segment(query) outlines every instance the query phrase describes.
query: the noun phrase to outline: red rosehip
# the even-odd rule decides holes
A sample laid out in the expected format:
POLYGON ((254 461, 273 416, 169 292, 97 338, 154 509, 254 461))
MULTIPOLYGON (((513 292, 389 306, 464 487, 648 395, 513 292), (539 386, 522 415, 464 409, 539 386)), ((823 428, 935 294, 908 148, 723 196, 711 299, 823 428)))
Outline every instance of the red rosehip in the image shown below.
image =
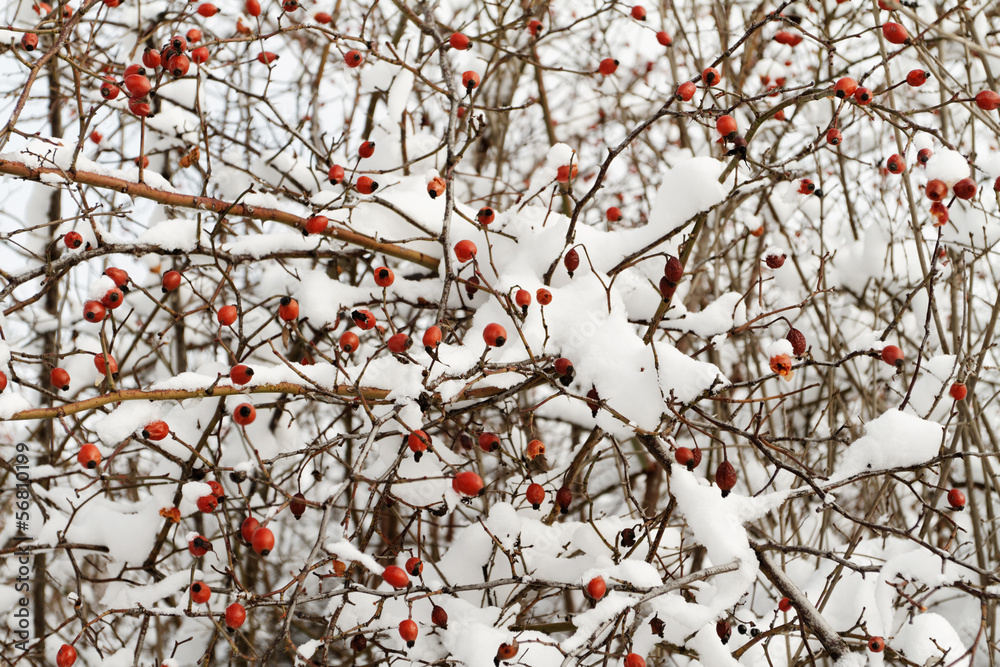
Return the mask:
POLYGON ((881 352, 881 357, 884 362, 892 366, 901 366, 903 362, 903 354, 900 348, 894 345, 886 345, 881 352))
POLYGON ((990 90, 985 90, 978 93, 975 97, 975 102, 980 109, 987 111, 993 111, 1000 108, 1000 94, 990 90))
POLYGON ((449 39, 449 43, 451 47, 457 50, 464 50, 469 49, 470 39, 462 33, 456 32, 451 35, 449 39))
POLYGON ((587 594, 592 600, 597 601, 603 597, 606 591, 606 584, 602 576, 598 576, 589 581, 586 587, 587 594))
POLYGON ((225 623, 228 630, 232 631, 242 626, 246 619, 246 611, 242 604, 238 602, 234 602, 227 607, 225 614, 225 623))
POLYGON ((908 39, 908 34, 906 28, 900 24, 893 22, 886 22, 882 27, 883 37, 892 44, 901 45, 906 43, 908 39))
POLYGON ((716 68, 710 67, 702 71, 702 78, 708 86, 712 86, 721 81, 721 76, 719 72, 716 68))
POLYGON ((461 495, 468 497, 473 497, 477 496, 483 491, 484 485, 482 478, 477 473, 470 471, 464 471, 459 473, 453 478, 452 483, 453 489, 461 495))
POLYGON ((238 405, 233 412, 233 418, 236 423, 243 426, 253 423, 256 417, 256 411, 253 405, 249 403, 243 403, 238 405))
POLYGON ((344 59, 348 67, 355 68, 362 64, 363 60, 362 54, 356 50, 350 50, 345 54, 344 59))
POLYGON ((252 541, 252 547, 256 553, 265 557, 274 549, 275 540, 272 531, 265 527, 259 527, 254 531, 252 541))
POLYGON ((950 489, 947 495, 947 499, 952 509, 960 511, 963 510, 966 504, 966 498, 964 493, 958 489, 950 489))
POLYGON ((98 448, 92 443, 83 444, 77 454, 77 461, 84 468, 93 470, 101 463, 102 456, 98 448))
POLYGON ((853 96, 858 88, 858 84, 853 78, 847 77, 843 77, 836 82, 834 89, 836 97, 843 99, 848 98, 853 96))
POLYGON ((288 296, 284 296, 279 302, 278 314, 280 319, 287 322, 294 320, 299 316, 299 306, 296 300, 288 296))
POLYGON ((490 323, 484 328, 483 335, 484 340, 489 347, 502 347, 505 343, 507 339, 507 335, 505 329, 500 325, 496 323, 490 323))
POLYGON ((387 566, 382 574, 383 580, 391 586, 396 589, 406 588, 409 584, 409 577, 403 569, 394 565, 387 566))
POLYGON ((968 391, 966 385, 963 383, 957 382, 952 384, 949 390, 950 395, 954 400, 959 401, 963 400, 966 398, 968 391))
POLYGON ((204 604, 211 598, 211 590, 204 582, 196 581, 190 586, 190 596, 192 601, 199 604, 204 604))
POLYGON ((532 483, 527 488, 525 496, 528 502, 532 505, 533 509, 538 510, 545 498, 545 490, 540 484, 532 483))
POLYGON ((65 369, 57 367, 50 372, 50 383, 57 389, 63 391, 68 390, 70 386, 70 375, 65 369))
POLYGON ((599 64, 598 70, 601 75, 607 76, 612 74, 618 69, 619 61, 613 58, 604 58, 599 64))
POLYGON ((692 81, 687 81, 680 84, 677 89, 675 95, 681 100, 686 102, 692 99, 696 91, 696 86, 692 81))

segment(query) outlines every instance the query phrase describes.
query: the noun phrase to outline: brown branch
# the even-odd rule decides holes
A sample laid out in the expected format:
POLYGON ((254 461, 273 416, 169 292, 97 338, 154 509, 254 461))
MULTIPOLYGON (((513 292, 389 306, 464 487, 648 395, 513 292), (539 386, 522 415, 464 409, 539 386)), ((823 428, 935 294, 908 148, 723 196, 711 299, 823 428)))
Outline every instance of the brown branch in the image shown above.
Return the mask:
MULTIPOLYGON (((306 219, 292 213, 270 208, 230 202, 211 197, 192 195, 161 190, 148 185, 97 173, 77 170, 67 172, 56 168, 30 167, 22 163, 6 159, 0 159, 0 173, 32 181, 41 181, 42 175, 53 175, 68 179, 74 183, 115 190, 135 198, 149 199, 165 205, 211 212, 226 216, 234 216, 273 221, 301 228, 306 219)), ((432 270, 436 270, 440 260, 415 250, 377 241, 370 237, 337 227, 330 227, 323 233, 340 241, 390 256, 409 261, 432 270)))

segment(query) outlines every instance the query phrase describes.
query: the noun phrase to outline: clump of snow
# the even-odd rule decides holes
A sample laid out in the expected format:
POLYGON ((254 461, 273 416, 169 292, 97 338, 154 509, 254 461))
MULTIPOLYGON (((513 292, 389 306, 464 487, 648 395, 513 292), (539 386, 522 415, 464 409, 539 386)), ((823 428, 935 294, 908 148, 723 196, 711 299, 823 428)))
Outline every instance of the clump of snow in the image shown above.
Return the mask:
POLYGON ((844 458, 838 465, 830 480, 834 482, 846 479, 859 473, 921 464, 937 455, 941 445, 944 431, 941 425, 898 410, 889 410, 866 425, 864 436, 851 444, 844 458))
POLYGON ((930 157, 925 167, 926 175, 929 180, 936 179, 943 181, 950 187, 960 180, 970 177, 970 169, 967 158, 960 153, 946 148, 940 148, 930 157))
POLYGON ((791 357, 793 354, 793 346, 791 342, 784 338, 779 338, 769 343, 765 348, 765 354, 769 359, 778 355, 787 355, 791 357))

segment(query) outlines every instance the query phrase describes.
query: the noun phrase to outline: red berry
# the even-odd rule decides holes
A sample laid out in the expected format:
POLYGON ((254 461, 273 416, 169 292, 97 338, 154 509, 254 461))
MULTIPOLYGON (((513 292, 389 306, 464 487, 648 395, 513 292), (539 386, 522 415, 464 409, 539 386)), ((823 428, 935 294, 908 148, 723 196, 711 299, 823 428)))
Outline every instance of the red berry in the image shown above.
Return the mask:
POLYGON ((247 384, 252 378, 254 374, 253 369, 243 364, 239 364, 231 368, 230 374, 230 378, 233 383, 239 385, 247 384))
POLYGON ((900 45, 906 43, 908 39, 908 33, 904 26, 898 23, 892 22, 886 22, 882 27, 883 34, 886 40, 893 44, 900 45))
POLYGON ((664 31, 660 31, 656 33, 656 37, 659 44, 663 46, 670 46, 672 43, 672 38, 668 32, 664 31))
POLYGON ((366 309, 359 309, 351 312, 351 317, 354 322, 361 330, 365 331, 373 329, 376 325, 376 320, 374 314, 370 311, 366 309))
POLYGON ((409 335, 402 333, 397 333, 388 339, 387 346, 390 351, 395 354, 402 354, 406 352, 412 344, 412 340, 409 335))
POLYGON ((213 494, 208 494, 210 495, 203 496, 198 499, 196 503, 199 511, 203 513, 213 513, 217 509, 218 503, 218 498, 213 494))
POLYGON ((360 158, 370 158, 374 154, 375 148, 375 142, 369 141, 364 141, 360 146, 358 151, 360 158))
POLYGON ((952 509, 962 511, 966 504, 966 498, 964 493, 958 489, 950 489, 947 495, 947 499, 952 509))
POLYGON ((435 604, 432 608, 431 617, 432 623, 437 626, 446 629, 448 621, 448 615, 445 609, 435 604))
POLYGON ((578 175, 578 164, 568 165, 560 166, 557 170, 556 181, 560 183, 567 183, 578 175))
POLYGON ((865 87, 862 87, 857 89, 854 95, 855 102, 863 106, 867 106, 872 101, 873 95, 871 90, 865 87))
POLYGON ((244 426, 253 423, 256 417, 256 411, 253 405, 247 403, 243 403, 236 407, 233 413, 233 418, 236 423, 244 426))
POLYGON ((56 389, 64 391, 69 389, 70 385, 70 374, 64 369, 56 367, 50 373, 50 382, 56 389))
POLYGON ((403 569, 394 565, 387 566, 382 574, 383 580, 391 586, 396 589, 406 588, 409 584, 409 577, 403 569))
POLYGON ((786 596, 779 601, 778 606, 779 610, 783 612, 787 612, 792 609, 792 605, 790 600, 786 596))
POLYGON ((482 225, 488 225, 494 221, 495 217, 495 213, 493 209, 488 207, 482 207, 477 214, 477 218, 478 222, 482 225))
POLYGON ((431 440, 427 433, 422 430, 415 430, 407 436, 407 443, 409 450, 415 453, 420 453, 427 450, 431 442, 431 440))
POLYGON ((362 64, 363 60, 362 54, 356 50, 350 50, 345 54, 344 59, 346 65, 351 68, 355 68, 362 64))
POLYGON ((599 73, 605 76, 612 74, 618 69, 619 61, 613 58, 605 58, 599 63, 599 67, 598 69, 599 73))
POLYGON ((213 16, 219 12, 218 8, 214 5, 210 3, 201 3, 197 8, 196 12, 200 15, 204 17, 209 18, 213 16))
POLYGON ((814 183, 811 179, 801 179, 799 182, 798 193, 807 195, 812 194, 815 192, 816 187, 814 183))
POLYGON ((201 535, 197 535, 194 539, 189 541, 189 550, 193 556, 198 557, 204 556, 209 551, 213 550, 211 543, 201 535))
POLYGON ((500 449, 500 442, 499 438, 496 434, 489 432, 484 432, 479 437, 478 443, 481 449, 485 452, 492 452, 500 449))
POLYGON ((299 520, 306 510, 308 505, 304 495, 300 492, 298 492, 292 496, 289 503, 289 508, 293 516, 297 520, 299 520))
POLYGON ((107 375, 106 366, 110 366, 110 371, 112 375, 118 374, 118 367, 116 361, 111 355, 107 355, 107 365, 105 360, 105 356, 102 352, 94 355, 94 364, 100 374, 107 375))
POLYGON ((204 582, 196 581, 190 586, 190 597, 193 602, 201 604, 208 602, 211 596, 211 590, 204 582))
POLYGON ((871 637, 868 643, 868 647, 871 652, 878 653, 884 651, 885 644, 883 638, 879 636, 871 637))
POLYGON ((180 273, 172 270, 167 272, 162 278, 161 285, 161 289, 164 293, 176 290, 180 286, 182 278, 180 273))
POLYGON ((709 67, 702 71, 702 78, 708 86, 716 85, 721 80, 721 76, 718 70, 712 67, 709 67))
POLYGON ((227 305, 218 310, 217 321, 224 326, 230 326, 236 322, 238 315, 238 311, 236 305, 227 305))
POLYGON ((440 176, 436 176, 427 184, 427 191, 431 199, 435 199, 445 193, 446 187, 445 181, 440 176))
POLYGON ((617 222, 622 220, 623 216, 621 211, 618 207, 612 206, 607 209, 606 214, 606 219, 610 222, 617 222))
POLYGON ((692 450, 686 447, 679 447, 675 450, 674 455, 675 459, 678 464, 686 466, 690 469, 694 467, 691 464, 694 458, 692 450))
POLYGON ((480 77, 478 73, 470 70, 462 73, 462 85, 466 90, 468 92, 478 87, 480 83, 480 77))
POLYGON ((923 148, 918 151, 917 158, 918 162, 922 165, 926 165, 933 153, 930 148, 923 148))
POLYGON ((455 244, 454 250, 456 257, 460 262, 465 263, 473 259, 477 253, 477 247, 471 240, 462 240, 455 244))
POLYGON ((886 160, 886 170, 893 174, 901 174, 905 169, 905 164, 903 158, 897 154, 893 154, 886 160))
POLYGON ((737 474, 735 468, 728 460, 724 460, 717 469, 715 477, 715 482, 722 492, 723 497, 728 496, 730 492, 735 485, 737 480, 737 474))
POLYGON ((87 469, 94 469, 101 463, 102 456, 95 444, 87 443, 80 447, 77 457, 78 463, 83 467, 87 469))
POLYGON ((825 136, 827 143, 834 146, 839 145, 842 141, 842 135, 837 128, 832 128, 827 131, 825 136))
POLYGON ((484 340, 489 347, 502 347, 505 343, 507 339, 507 335, 505 329, 500 325, 496 323, 490 323, 484 328, 483 335, 484 340))
POLYGON ((527 488, 525 496, 528 502, 532 505, 533 509, 538 510, 545 498, 545 490, 540 484, 532 483, 527 488))
POLYGON ((675 94, 681 100, 686 102, 692 99, 696 91, 696 85, 690 81, 686 81, 679 85, 675 94))
POLYGON ((419 577, 423 569, 423 563, 418 557, 410 557, 406 562, 404 570, 410 575, 415 577, 419 577))
POLYGON ((245 5, 245 10, 248 15, 252 17, 257 17, 260 15, 261 11, 259 0, 246 0, 245 5))
POLYGON ((84 305, 84 319, 89 322, 96 323, 103 321, 106 316, 106 307, 99 301, 91 300, 93 301, 87 301, 84 305))
POLYGON ((262 64, 268 65, 281 57, 277 54, 272 52, 265 51, 260 52, 257 56, 256 60, 262 64))
POLYGON ((329 220, 326 216, 316 215, 307 219, 304 224, 304 229, 307 234, 320 234, 327 229, 329 220))
POLYGON ((71 249, 75 249, 81 247, 83 244, 82 236, 78 232, 72 231, 66 234, 63 239, 66 246, 71 249))
POLYGON ((255 552, 266 557, 273 549, 275 542, 274 536, 271 530, 265 527, 260 527, 254 531, 252 541, 252 546, 255 552))
POLYGON ((401 638, 406 642, 408 647, 412 647, 414 645, 418 635, 418 625, 411 619, 407 619, 400 622, 398 629, 401 638))
POLYGON ((442 333, 441 328, 435 325, 428 328, 425 332, 422 338, 422 342, 425 348, 432 349, 436 348, 442 342, 442 333))
POLYGON ((68 644, 63 644, 60 648, 57 654, 57 667, 69 667, 75 663, 77 659, 77 653, 74 647, 68 644))
POLYGON ((645 667, 646 665, 645 659, 641 656, 635 653, 629 653, 625 658, 624 663, 624 667, 645 667))
POLYGON ((843 99, 853 96, 858 88, 858 84, 853 78, 847 77, 843 77, 836 82, 834 89, 836 97, 843 99))
POLYGON ((606 583, 602 576, 597 576, 589 581, 586 588, 587 594, 592 600, 597 601, 603 597, 606 591, 606 583))
POLYGON ((131 74, 124 77, 124 84, 131 98, 140 98, 144 97, 150 92, 152 85, 149 79, 143 74, 141 68, 137 73, 131 74))
POLYGON ((182 53, 170 57, 167 61, 165 69, 171 73, 175 77, 183 77, 188 73, 190 66, 190 60, 188 56, 182 53))
POLYGON ((917 87, 921 86, 932 76, 927 72, 921 69, 914 69, 907 74, 906 83, 912 87, 917 87))
POLYGON ((340 184, 345 179, 345 169, 340 165, 334 165, 330 167, 328 174, 328 178, 331 184, 336 185, 340 184))
POLYGON ((631 15, 633 19, 641 21, 645 20, 646 16, 646 10, 641 6, 637 5, 631 8, 631 15))
POLYGON ((22 37, 21 42, 22 48, 29 52, 34 50, 38 45, 38 38, 37 34, 33 33, 25 33, 22 37))
POLYGON ((564 265, 570 277, 572 277, 574 272, 579 268, 580 262, 579 252, 574 248, 568 251, 564 257, 564 265))
POLYGON ((246 619, 246 611, 242 604, 238 602, 234 602, 227 607, 225 614, 225 623, 227 628, 232 631, 242 626, 246 619))
POLYGON ((734 118, 729 115, 722 115, 716 121, 716 129, 723 138, 730 139, 736 136, 737 130, 737 124, 734 118))
POLYGON ((482 478, 477 473, 470 471, 464 471, 459 473, 453 478, 452 485, 454 490, 461 495, 468 497, 473 497, 477 496, 483 491, 484 485, 482 478))
POLYGON ((965 200, 969 200, 973 198, 977 191, 977 184, 970 178, 965 178, 954 184, 952 190, 957 198, 965 200))
POLYGON ((288 322, 296 319, 299 314, 299 306, 296 300, 288 296, 284 296, 279 302, 279 306, 278 313, 281 320, 288 322))
POLYGON ((668 282, 677 285, 683 277, 684 267, 680 260, 676 257, 672 255, 668 255, 664 270, 664 276, 668 282))
POLYGON ((894 345, 886 345, 881 352, 881 357, 884 362, 892 366, 901 366, 903 361, 903 354, 900 348, 894 345))
POLYGON ((948 192, 948 187, 944 182, 938 179, 933 179, 927 183, 925 190, 926 196, 933 201, 942 201, 948 192))
POLYGON ((1000 94, 989 90, 983 90, 975 96, 975 101, 979 108, 986 111, 992 111, 1000 108, 1000 94))
POLYGON ((252 543, 254 533, 259 528, 260 524, 258 520, 252 517, 248 517, 242 522, 240 530, 242 538, 248 543, 252 543))
POLYGON ((379 184, 367 176, 362 176, 358 178, 355 186, 357 191, 361 194, 366 194, 364 195, 372 194, 379 186, 379 184))
POLYGON ((105 100, 113 100, 117 98, 120 92, 120 88, 111 81, 106 81, 101 84, 100 93, 105 100))
POLYGON ((968 391, 966 385, 957 381, 951 385, 949 392, 952 398, 957 401, 960 401, 966 398, 968 391))
POLYGON ((146 425, 142 431, 142 437, 150 440, 157 441, 165 439, 169 433, 169 426, 164 420, 156 420, 146 425))
POLYGON ((557 490, 555 499, 556 503, 559 507, 562 514, 567 514, 572 501, 572 492, 568 486, 564 486, 557 490))
POLYGON ((539 456, 544 454, 545 450, 544 444, 541 440, 533 439, 528 444, 525 454, 528 460, 533 460, 539 456))
POLYGON ((455 32, 450 36, 449 41, 451 47, 457 50, 464 50, 468 49, 470 43, 470 39, 462 33, 455 32))
POLYGON ((539 288, 536 292, 535 297, 536 301, 543 306, 548 305, 552 302, 553 298, 552 294, 548 289, 544 288, 539 288))

